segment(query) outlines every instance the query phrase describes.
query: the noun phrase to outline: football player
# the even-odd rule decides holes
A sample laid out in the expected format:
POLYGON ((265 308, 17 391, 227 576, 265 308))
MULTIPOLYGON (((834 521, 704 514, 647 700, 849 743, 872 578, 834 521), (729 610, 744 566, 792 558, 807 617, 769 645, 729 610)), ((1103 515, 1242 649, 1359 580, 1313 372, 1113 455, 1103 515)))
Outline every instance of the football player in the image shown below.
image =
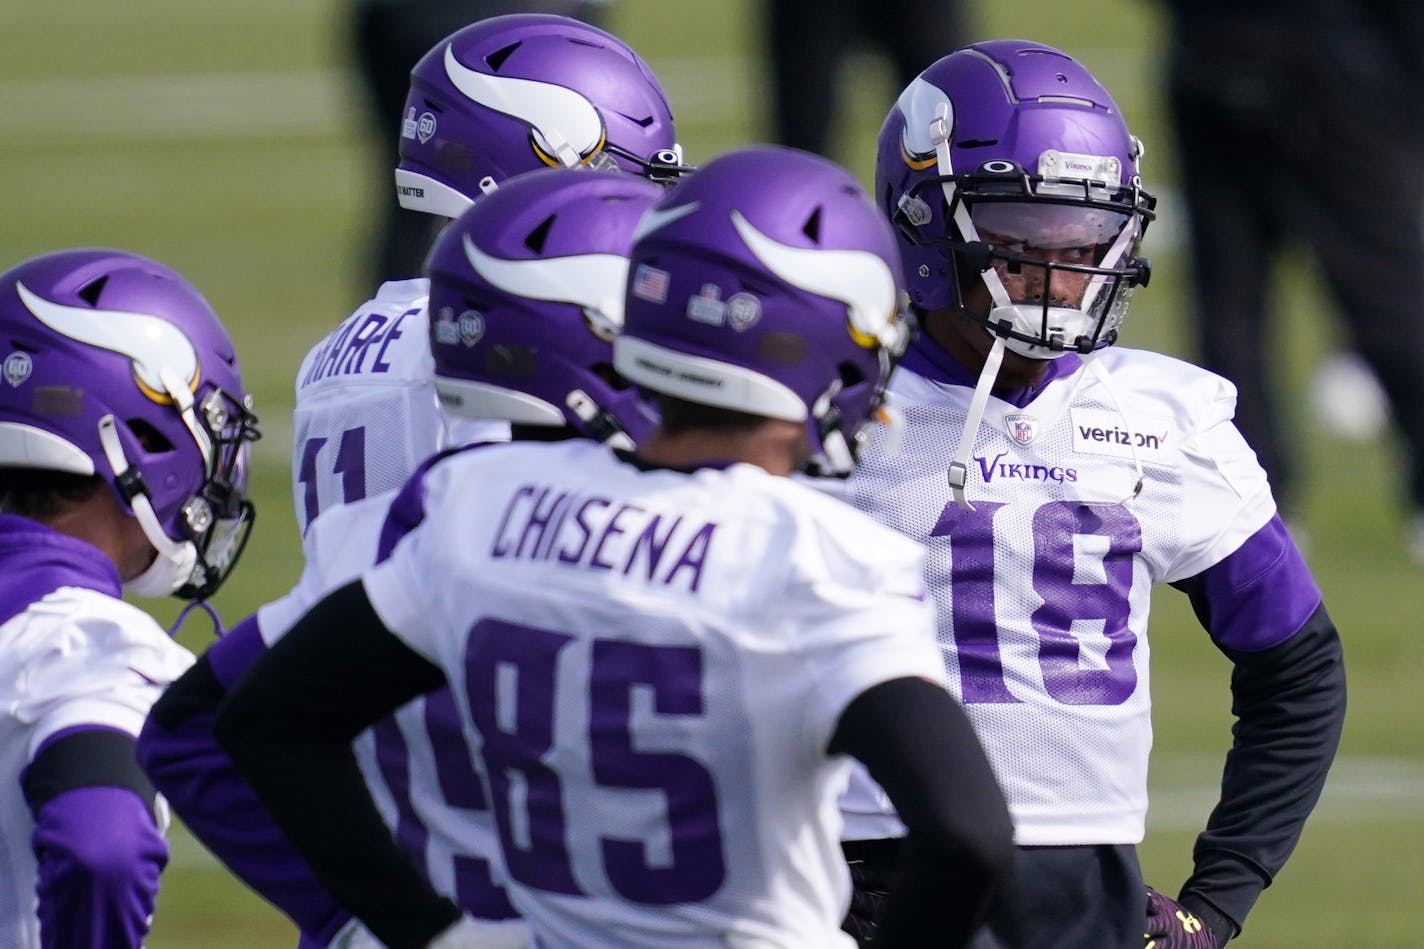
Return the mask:
MULTIPOLYGON (((456 32, 432 48, 413 68, 394 180, 401 206, 451 220, 513 175, 550 166, 608 168, 667 182, 684 170, 666 97, 648 66, 627 45, 603 31, 571 18, 544 14, 517 14, 486 19, 456 32)), ((428 283, 424 278, 389 282, 307 353, 296 378, 292 483, 294 507, 302 534, 322 510, 401 486, 415 465, 442 446, 443 431, 432 386, 426 307, 428 283)), ((507 435, 507 426, 485 424, 461 433, 461 440, 507 435)))
MULTIPOLYGON (((897 229, 910 298, 925 330, 892 381, 892 400, 907 418, 901 453, 892 457, 876 443, 843 488, 852 505, 924 544, 944 669, 991 757, 1014 818, 1018 848, 1014 881, 975 947, 1141 949, 1145 927, 1160 949, 1220 946, 1239 932, 1254 901, 1284 863, 1315 803, 1338 744, 1346 698, 1340 643, 1310 572, 1277 514, 1268 480, 1232 422, 1236 391, 1214 374, 1162 355, 1115 346, 1131 295, 1150 275, 1138 248, 1155 206, 1138 175, 1142 149, 1108 92, 1071 56, 1030 41, 1001 40, 967 46, 934 63, 903 91, 880 132, 875 194, 897 229), (1186 592, 1212 643, 1233 662, 1234 743, 1223 770, 1221 797, 1195 847, 1195 867, 1175 901, 1159 893, 1151 914, 1134 846, 1143 838, 1151 738, 1148 648, 1149 592, 1160 582, 1186 592)), ((848 799, 847 852, 869 892, 899 826, 871 783, 857 780, 848 799)))
POLYGON ((216 733, 280 823, 337 894, 390 946, 480 946, 480 929, 406 868, 366 793, 348 746, 352 736, 413 696, 449 685, 463 721, 466 754, 494 811, 511 898, 543 947, 851 946, 839 928, 850 886, 837 850, 837 798, 854 755, 882 781, 909 828, 900 881, 883 912, 881 946, 956 946, 972 929, 1010 856, 1008 816, 985 758, 959 708, 942 687, 919 547, 787 475, 803 467, 845 472, 910 330, 899 309, 895 240, 851 175, 806 152, 764 147, 725 154, 665 195, 643 218, 630 262, 625 330, 613 344, 618 371, 659 396, 660 426, 631 453, 588 441, 483 445, 437 459, 401 492, 406 532, 383 564, 321 601, 246 674, 216 718, 216 733))
MULTIPOLYGON (((437 241, 429 259, 433 382, 451 421, 497 419, 512 427, 515 439, 552 440, 577 437, 629 447, 651 429, 652 413, 612 368, 612 338, 621 325, 627 256, 635 226, 662 191, 644 178, 604 171, 543 170, 512 179, 453 223, 437 241)), ((211 732, 212 713, 228 690, 260 653, 281 638, 309 605, 386 556, 407 512, 388 492, 330 509, 309 527, 306 572, 293 592, 257 612, 216 643, 156 705, 140 740, 140 760, 187 824, 231 869, 298 923, 308 945, 357 946, 368 938, 315 880, 217 748, 211 732)), ((436 887, 477 918, 490 921, 518 920, 503 891, 489 810, 466 760, 452 697, 443 691, 416 701, 360 738, 358 754, 385 818, 408 858, 436 887)))
POLYGON ((245 496, 248 444, 259 435, 230 339, 205 299, 176 272, 138 255, 110 249, 80 249, 39 255, 0 274, 0 343, 5 384, 0 385, 0 669, 0 841, 0 945, 12 948, 138 949, 150 927, 161 871, 167 862, 166 809, 136 764, 133 739, 153 701, 193 660, 150 616, 121 599, 123 594, 203 600, 217 589, 236 561, 252 522, 252 506, 245 496))

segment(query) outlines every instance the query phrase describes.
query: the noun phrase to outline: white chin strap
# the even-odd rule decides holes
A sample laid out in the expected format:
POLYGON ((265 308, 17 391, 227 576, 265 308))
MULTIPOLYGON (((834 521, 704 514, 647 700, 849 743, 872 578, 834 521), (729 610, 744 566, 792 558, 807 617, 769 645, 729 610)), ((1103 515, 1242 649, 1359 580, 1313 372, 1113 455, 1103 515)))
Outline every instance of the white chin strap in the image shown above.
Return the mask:
MULTIPOLYGON (((569 392, 566 397, 566 404, 570 410, 587 425, 591 426, 604 413, 595 401, 582 390, 576 389, 569 392)), ((603 443, 613 449, 632 450, 636 447, 631 439, 622 429, 615 429, 602 439, 603 443)))
POLYGON ((948 472, 948 479, 954 500, 962 509, 974 510, 965 493, 968 471, 967 464, 970 459, 976 435, 981 423, 985 407, 1001 365, 1006 346, 1006 338, 995 335, 993 344, 987 356, 976 385, 961 433, 959 444, 948 472))
POLYGON ((582 164, 582 156, 556 129, 536 129, 534 133, 537 143, 544 147, 547 153, 559 161, 563 167, 576 168, 582 164))
MULTIPOLYGON (((160 524, 147 495, 139 492, 128 502, 146 536, 157 552, 154 560, 144 572, 124 585, 126 590, 138 596, 157 598, 171 595, 192 577, 197 565, 197 548, 191 541, 175 541, 167 535, 160 524)), ((213 444, 206 431, 197 421, 193 395, 187 384, 168 365, 159 368, 159 376, 203 458, 205 471, 212 471, 213 444)), ((117 480, 131 467, 123 451, 112 415, 106 415, 99 423, 100 440, 108 462, 117 480)))
MULTIPOLYGON (((1001 365, 1006 345, 1005 337, 995 337, 993 345, 986 359, 975 388, 955 455, 948 472, 948 479, 954 500, 962 509, 975 510, 966 495, 967 467, 986 404, 1001 365)), ((1095 354, 1089 353, 1080 357, 1107 393, 1126 429, 1131 432, 1135 431, 1105 367, 1096 359, 1095 354)), ((1136 497, 1144 486, 1144 476, 1139 453, 1133 439, 1128 439, 1135 472, 1135 480, 1130 491, 1119 503, 1125 503, 1136 497)))
POLYGON ((839 427, 823 434, 819 433, 820 421, 830 411, 832 398, 840 391, 841 386, 838 380, 818 398, 808 414, 808 430, 820 443, 820 450, 808 462, 822 476, 846 476, 855 468, 855 457, 839 427))
MULTIPOLYGON (((197 551, 192 542, 177 542, 168 537, 161 526, 146 493, 138 492, 128 502, 145 535, 156 551, 155 559, 142 574, 124 583, 125 590, 138 596, 156 598, 171 595, 189 579, 196 567, 197 551)), ((99 438, 107 460, 116 480, 128 472, 131 467, 125 455, 117 433, 113 415, 104 415, 99 422, 99 438)))

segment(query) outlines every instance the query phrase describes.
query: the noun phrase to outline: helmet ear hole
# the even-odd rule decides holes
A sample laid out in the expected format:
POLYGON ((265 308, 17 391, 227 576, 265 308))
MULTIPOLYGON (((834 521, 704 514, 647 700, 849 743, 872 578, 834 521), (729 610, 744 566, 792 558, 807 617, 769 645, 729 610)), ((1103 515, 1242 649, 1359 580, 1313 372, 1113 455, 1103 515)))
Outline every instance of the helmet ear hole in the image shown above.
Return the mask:
POLYGON ((139 418, 132 418, 125 421, 126 425, 145 451, 150 454, 163 454, 174 450, 174 445, 165 435, 145 419, 139 418))
POLYGON ((632 383, 618 373, 610 362, 601 362, 591 366, 589 370, 616 391, 624 391, 631 387, 632 383))
POLYGON ((867 377, 861 368, 853 363, 847 362, 841 362, 837 367, 839 377, 842 387, 847 389, 865 382, 867 377))

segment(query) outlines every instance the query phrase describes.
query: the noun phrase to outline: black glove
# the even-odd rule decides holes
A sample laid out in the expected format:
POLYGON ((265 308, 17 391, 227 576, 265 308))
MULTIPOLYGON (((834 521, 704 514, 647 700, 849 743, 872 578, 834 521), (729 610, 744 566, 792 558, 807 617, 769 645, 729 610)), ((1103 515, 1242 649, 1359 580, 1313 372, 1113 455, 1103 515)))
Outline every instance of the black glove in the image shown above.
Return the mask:
POLYGON ((1206 922, 1174 900, 1148 887, 1148 908, 1145 935, 1145 949, 1221 949, 1227 939, 1218 936, 1206 922))
POLYGON ((843 843, 852 882, 852 898, 848 913, 841 926, 842 930, 853 936, 861 947, 869 946, 876 930, 875 920, 888 895, 897 865, 901 840, 897 839, 850 841, 843 843))

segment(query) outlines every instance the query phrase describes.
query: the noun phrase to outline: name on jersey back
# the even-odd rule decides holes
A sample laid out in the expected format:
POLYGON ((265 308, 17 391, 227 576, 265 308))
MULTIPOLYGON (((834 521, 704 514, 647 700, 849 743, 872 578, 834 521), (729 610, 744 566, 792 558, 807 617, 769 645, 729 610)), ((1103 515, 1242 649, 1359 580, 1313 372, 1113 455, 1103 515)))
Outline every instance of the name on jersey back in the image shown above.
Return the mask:
POLYGON ((678 514, 657 513, 629 501, 556 489, 547 485, 530 483, 519 486, 507 503, 500 518, 489 553, 492 559, 538 561, 579 569, 610 572, 670 588, 676 586, 697 593, 718 523, 678 514))
POLYGON ((397 339, 402 337, 402 325, 409 317, 421 311, 414 307, 395 317, 376 312, 361 314, 349 319, 326 339, 320 352, 312 359, 306 372, 300 381, 299 387, 305 387, 317 381, 335 376, 368 373, 386 373, 390 368, 390 363, 386 361, 386 349, 397 339))

